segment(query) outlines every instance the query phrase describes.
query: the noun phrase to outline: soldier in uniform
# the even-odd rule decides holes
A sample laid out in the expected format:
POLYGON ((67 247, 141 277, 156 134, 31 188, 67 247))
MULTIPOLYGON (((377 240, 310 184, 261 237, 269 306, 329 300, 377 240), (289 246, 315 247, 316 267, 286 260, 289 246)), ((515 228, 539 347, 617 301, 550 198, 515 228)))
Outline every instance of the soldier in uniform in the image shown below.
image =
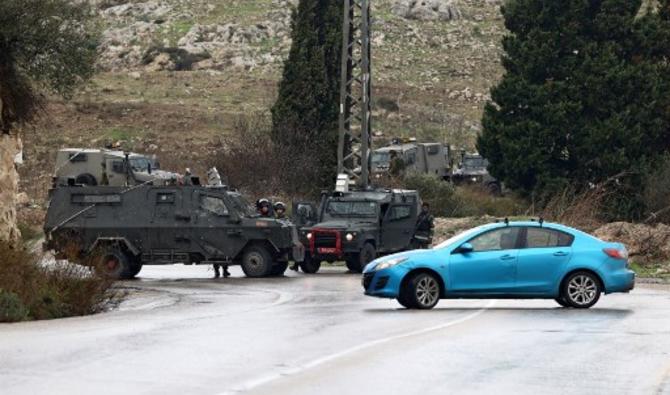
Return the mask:
POLYGON ((269 200, 265 198, 262 198, 258 200, 257 205, 257 209, 261 217, 269 218, 272 215, 271 210, 271 205, 269 200))
POLYGON ((223 269, 223 275, 225 279, 231 275, 229 271, 228 272, 228 267, 227 265, 215 264, 213 265, 215 273, 215 278, 219 278, 221 275, 220 271, 222 267, 223 269))
POLYGON ((419 249, 425 249, 429 247, 432 242, 434 225, 434 218, 430 211, 430 206, 427 202, 423 202, 421 212, 418 217, 417 220, 415 235, 415 239, 419 249))
POLYGON ((278 219, 286 219, 286 205, 282 202, 276 202, 274 206, 275 218, 278 219))
POLYGON ((389 174, 393 177, 398 177, 402 175, 404 171, 406 166, 404 161, 402 157, 393 149, 390 153, 390 157, 389 174))

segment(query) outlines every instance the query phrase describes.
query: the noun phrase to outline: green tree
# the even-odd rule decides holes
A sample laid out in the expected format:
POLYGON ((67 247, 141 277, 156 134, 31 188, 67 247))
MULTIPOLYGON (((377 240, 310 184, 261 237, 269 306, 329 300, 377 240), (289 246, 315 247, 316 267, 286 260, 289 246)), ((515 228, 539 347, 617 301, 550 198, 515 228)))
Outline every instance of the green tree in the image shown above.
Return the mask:
POLYGON ((293 13, 292 28, 292 46, 287 60, 284 66, 283 77, 279 85, 278 97, 272 109, 272 139, 279 155, 285 159, 287 171, 300 168, 300 172, 293 171, 290 175, 292 193, 312 193, 333 183, 336 176, 338 128, 343 2, 339 0, 301 0, 293 13))
POLYGON ((41 92, 58 94, 67 98, 78 83, 89 78, 94 72, 94 61, 96 53, 96 37, 91 32, 91 12, 85 4, 64 0, 24 0, 20 1, 0 1, 0 129, 7 134, 15 125, 31 121, 43 106, 43 97, 41 92))
POLYGON ((491 173, 511 187, 539 197, 544 197, 569 185, 584 188, 623 173, 630 173, 616 184, 622 193, 616 195, 618 215, 635 216, 640 214, 639 188, 643 180, 641 173, 663 153, 670 148, 670 118, 668 97, 670 77, 663 62, 649 54, 653 51, 661 51, 662 44, 653 44, 652 33, 659 37, 663 34, 659 15, 639 18, 640 0, 569 0, 563 1, 511 0, 502 8, 509 34, 503 39, 505 76, 492 91, 492 102, 486 107, 483 119, 483 132, 478 141, 478 150, 489 159, 491 173))

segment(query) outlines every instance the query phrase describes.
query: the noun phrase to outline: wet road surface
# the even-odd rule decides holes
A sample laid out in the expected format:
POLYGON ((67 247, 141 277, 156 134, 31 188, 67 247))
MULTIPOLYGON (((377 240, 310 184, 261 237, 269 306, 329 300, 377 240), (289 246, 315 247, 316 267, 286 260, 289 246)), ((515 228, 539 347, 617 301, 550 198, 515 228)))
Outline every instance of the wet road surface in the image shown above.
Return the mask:
POLYGON ((114 311, 93 316, 52 321, 0 325, 0 394, 131 394, 446 394, 641 394, 670 395, 670 293, 668 287, 640 286, 630 294, 605 295, 595 308, 586 311, 563 309, 550 300, 443 300, 434 311, 405 311, 394 301, 364 297, 358 275, 344 274, 344 269, 332 268, 312 277, 287 271, 287 277, 258 280, 242 278, 240 268, 232 268, 234 278, 213 280, 210 267, 169 266, 144 268, 138 280, 120 283, 130 296, 114 311))

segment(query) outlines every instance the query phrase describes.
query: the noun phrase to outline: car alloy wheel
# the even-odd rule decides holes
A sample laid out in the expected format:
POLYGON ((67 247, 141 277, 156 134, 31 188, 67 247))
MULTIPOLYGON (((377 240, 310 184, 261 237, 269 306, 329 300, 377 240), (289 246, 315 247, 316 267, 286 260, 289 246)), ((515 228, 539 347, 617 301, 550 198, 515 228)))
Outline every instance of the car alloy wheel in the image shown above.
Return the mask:
POLYGON ((569 278, 564 294, 564 297, 569 304, 575 307, 582 308, 590 307, 597 302, 600 295, 600 286, 596 279, 591 274, 585 273, 577 273, 569 278))
POLYGON ((432 308, 436 304, 439 299, 440 295, 440 287, 438 283, 434 277, 427 275, 422 275, 418 280, 416 284, 415 291, 416 300, 421 308, 432 308))

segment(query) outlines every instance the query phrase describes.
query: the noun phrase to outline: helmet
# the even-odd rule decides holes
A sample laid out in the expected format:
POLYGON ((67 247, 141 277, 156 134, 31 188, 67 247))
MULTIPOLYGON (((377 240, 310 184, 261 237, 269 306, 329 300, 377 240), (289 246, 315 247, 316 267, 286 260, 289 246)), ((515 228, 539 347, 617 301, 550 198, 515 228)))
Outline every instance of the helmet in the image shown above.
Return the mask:
POLYGON ((280 201, 275 203, 274 208, 276 210, 281 210, 286 211, 286 205, 282 202, 280 201))
POLYGON ((269 200, 265 198, 262 198, 257 201, 257 207, 259 208, 265 206, 266 206, 270 207, 271 205, 269 200))

